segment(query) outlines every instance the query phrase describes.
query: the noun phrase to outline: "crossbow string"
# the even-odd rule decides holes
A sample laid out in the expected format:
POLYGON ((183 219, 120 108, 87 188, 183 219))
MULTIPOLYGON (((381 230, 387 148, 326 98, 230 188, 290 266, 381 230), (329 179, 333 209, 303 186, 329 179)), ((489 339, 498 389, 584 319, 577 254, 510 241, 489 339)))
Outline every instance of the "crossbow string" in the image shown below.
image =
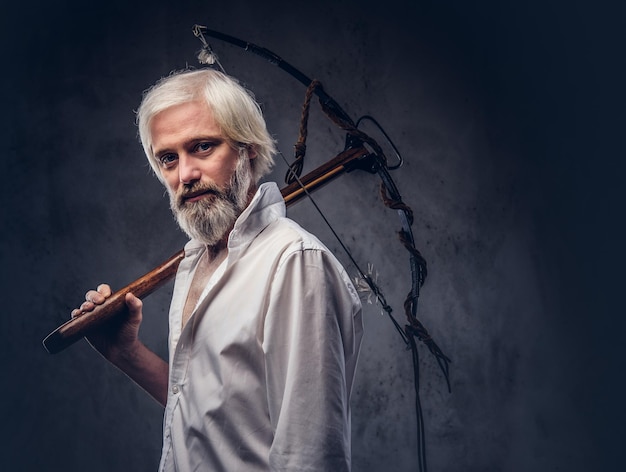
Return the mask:
POLYGON ((426 472, 424 423, 419 393, 419 355, 414 338, 424 343, 435 358, 443 374, 450 392, 449 369, 450 359, 443 353, 424 326, 416 317, 420 287, 424 284, 427 274, 427 262, 415 246, 411 227, 413 223, 413 213, 410 207, 404 203, 389 171, 400 167, 402 159, 391 139, 374 118, 365 114, 355 123, 333 99, 326 93, 318 80, 312 80, 297 69, 269 50, 199 25, 194 25, 193 32, 203 45, 198 57, 200 63, 224 70, 204 35, 210 36, 235 45, 260 56, 284 70, 307 87, 302 108, 298 140, 294 146, 294 161, 290 164, 279 151, 289 168, 285 178, 286 183, 298 182, 337 240, 358 272, 361 280, 365 283, 393 324, 407 347, 411 349, 414 369, 414 384, 416 401, 418 458, 420 471, 426 472), (373 152, 354 167, 359 169, 378 174, 381 179, 380 196, 385 206, 398 212, 403 227, 397 232, 401 243, 409 253, 412 279, 411 289, 405 299, 404 306, 407 322, 403 330, 392 314, 392 309, 371 274, 363 271, 299 178, 304 166, 310 105, 313 95, 317 95, 322 111, 332 122, 346 133, 346 149, 366 144, 373 152), (385 137, 396 154, 398 162, 395 166, 389 166, 385 154, 377 141, 358 128, 359 124, 365 120, 372 122, 385 137))

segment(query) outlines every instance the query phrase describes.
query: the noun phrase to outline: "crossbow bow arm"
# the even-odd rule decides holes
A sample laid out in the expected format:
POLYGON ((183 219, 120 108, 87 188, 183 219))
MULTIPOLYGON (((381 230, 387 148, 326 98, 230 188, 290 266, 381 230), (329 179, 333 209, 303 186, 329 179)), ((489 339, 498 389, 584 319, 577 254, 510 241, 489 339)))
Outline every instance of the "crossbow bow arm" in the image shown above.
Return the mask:
MULTIPOLYGON (((221 40, 244 49, 261 57, 282 69, 302 83, 305 87, 309 87, 313 81, 306 75, 273 52, 267 49, 254 44, 226 34, 213 30, 209 29, 205 26, 195 24, 193 28, 194 35, 200 39, 203 45, 209 55, 214 55, 204 37, 206 35, 221 40)), ((354 125, 353 121, 334 99, 327 94, 322 88, 315 92, 320 99, 323 105, 331 109, 345 120, 354 125)))
MULTIPOLYGON (((413 215, 411 208, 403 202, 399 191, 389 172, 401 166, 402 159, 394 144, 376 120, 367 115, 354 122, 332 97, 326 93, 318 80, 313 80, 270 50, 232 36, 195 24, 192 32, 203 44, 202 56, 217 58, 204 36, 205 35, 227 42, 259 56, 282 69, 308 88, 303 107, 299 140, 296 144, 296 159, 290 166, 285 180, 293 187, 302 186, 298 178, 302 169, 302 162, 306 148, 306 128, 310 99, 313 94, 318 96, 322 109, 329 119, 346 132, 346 150, 366 146, 372 150, 367 159, 359 159, 351 168, 357 168, 378 174, 381 180, 381 197, 385 205, 397 211, 403 228, 399 232, 399 240, 410 253, 411 289, 404 304, 406 316, 409 323, 403 333, 391 315, 391 308, 386 302, 382 293, 370 277, 364 274, 343 243, 339 241, 363 279, 368 284, 383 308, 388 313, 406 344, 410 345, 409 338, 416 337, 425 343, 436 358, 450 388, 448 369, 449 360, 439 348, 416 316, 420 287, 424 284, 427 273, 427 262, 416 248, 412 231, 413 215), (389 166, 383 150, 375 140, 358 128, 360 122, 365 119, 370 120, 378 127, 393 149, 399 161, 395 166, 389 166)), ((306 194, 306 189, 302 188, 298 196, 306 194)))

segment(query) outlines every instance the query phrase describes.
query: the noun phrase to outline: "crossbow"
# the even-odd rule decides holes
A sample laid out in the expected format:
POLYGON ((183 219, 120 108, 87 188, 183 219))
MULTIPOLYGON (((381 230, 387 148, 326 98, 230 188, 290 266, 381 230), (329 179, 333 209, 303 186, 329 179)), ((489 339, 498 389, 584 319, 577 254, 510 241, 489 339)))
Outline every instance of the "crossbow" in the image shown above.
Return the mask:
MULTIPOLYGON (((281 191, 287 207, 307 196, 322 217, 360 275, 356 285, 368 287, 412 354, 416 403, 419 471, 426 471, 424 424, 419 393, 419 356, 415 339, 425 344, 436 359, 450 391, 449 370, 450 360, 437 345, 417 316, 419 294, 427 275, 427 262, 415 246, 412 228, 413 213, 410 207, 404 203, 390 172, 400 167, 404 161, 396 147, 379 123, 372 116, 364 115, 355 122, 323 88, 319 81, 311 79, 270 50, 200 25, 194 25, 193 34, 203 43, 198 55, 199 63, 225 71, 204 35, 241 47, 265 59, 283 70, 307 87, 303 107, 298 141, 295 145, 295 159, 290 165, 279 151, 287 165, 286 186, 281 191), (363 271, 313 199, 310 193, 346 172, 360 170, 379 175, 380 181, 380 195, 384 204, 398 213, 402 228, 398 231, 399 240, 408 252, 411 277, 411 288, 404 302, 406 323, 403 329, 393 315, 391 307, 370 272, 363 271), (310 103, 313 95, 317 95, 322 110, 331 121, 346 133, 345 148, 336 157, 301 177, 306 149, 307 128, 310 103), (396 155, 397 162, 390 166, 379 142, 358 128, 364 120, 373 123, 386 139, 396 155)), ((48 352, 57 353, 96 330, 125 311, 125 296, 129 291, 141 298, 150 294, 175 276, 179 263, 185 257, 182 249, 154 269, 115 293, 92 311, 79 315, 60 326, 44 339, 43 344, 48 352)))

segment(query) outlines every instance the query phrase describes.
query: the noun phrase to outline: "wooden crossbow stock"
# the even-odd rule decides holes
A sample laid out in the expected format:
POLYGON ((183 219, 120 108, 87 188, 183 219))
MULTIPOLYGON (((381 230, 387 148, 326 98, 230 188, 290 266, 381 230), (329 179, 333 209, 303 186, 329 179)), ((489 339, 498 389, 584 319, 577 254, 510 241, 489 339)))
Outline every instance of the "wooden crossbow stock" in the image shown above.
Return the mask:
MULTIPOLYGON (((97 330, 108 321, 123 314, 126 310, 125 295, 130 292, 140 298, 146 297, 162 286, 175 276, 179 264, 184 257, 184 250, 180 250, 167 260, 152 270, 113 294, 101 305, 96 306, 93 311, 79 315, 63 324, 53 331, 43 340, 43 344, 47 351, 52 354, 60 352, 82 338, 97 330)), ((345 150, 331 160, 299 179, 302 185, 296 181, 283 188, 281 192, 287 206, 297 202, 306 196, 306 192, 313 191, 347 171, 357 168, 361 163, 366 162, 374 156, 362 146, 345 150)))

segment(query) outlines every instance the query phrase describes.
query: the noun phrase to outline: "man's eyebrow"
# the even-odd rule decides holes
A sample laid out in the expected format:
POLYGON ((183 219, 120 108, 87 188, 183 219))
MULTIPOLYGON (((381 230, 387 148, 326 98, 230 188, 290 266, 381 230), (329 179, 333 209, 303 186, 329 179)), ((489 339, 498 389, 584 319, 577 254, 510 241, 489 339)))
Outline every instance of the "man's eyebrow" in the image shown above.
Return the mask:
MULTIPOLYGON (((187 148, 192 146, 200 142, 209 141, 217 142, 221 143, 227 140, 226 138, 220 134, 213 135, 203 135, 191 138, 183 142, 183 148, 187 148)), ((166 153, 176 153, 173 149, 169 147, 165 147, 157 150, 153 148, 153 153, 155 157, 157 157, 166 153)))
POLYGON ((223 141, 226 139, 221 135, 203 135, 201 136, 195 137, 190 139, 185 142, 186 145, 203 141, 223 141))
POLYGON ((171 152, 174 152, 167 148, 162 148, 164 149, 158 149, 160 150, 153 149, 153 154, 155 158, 158 158, 163 155, 171 152))

